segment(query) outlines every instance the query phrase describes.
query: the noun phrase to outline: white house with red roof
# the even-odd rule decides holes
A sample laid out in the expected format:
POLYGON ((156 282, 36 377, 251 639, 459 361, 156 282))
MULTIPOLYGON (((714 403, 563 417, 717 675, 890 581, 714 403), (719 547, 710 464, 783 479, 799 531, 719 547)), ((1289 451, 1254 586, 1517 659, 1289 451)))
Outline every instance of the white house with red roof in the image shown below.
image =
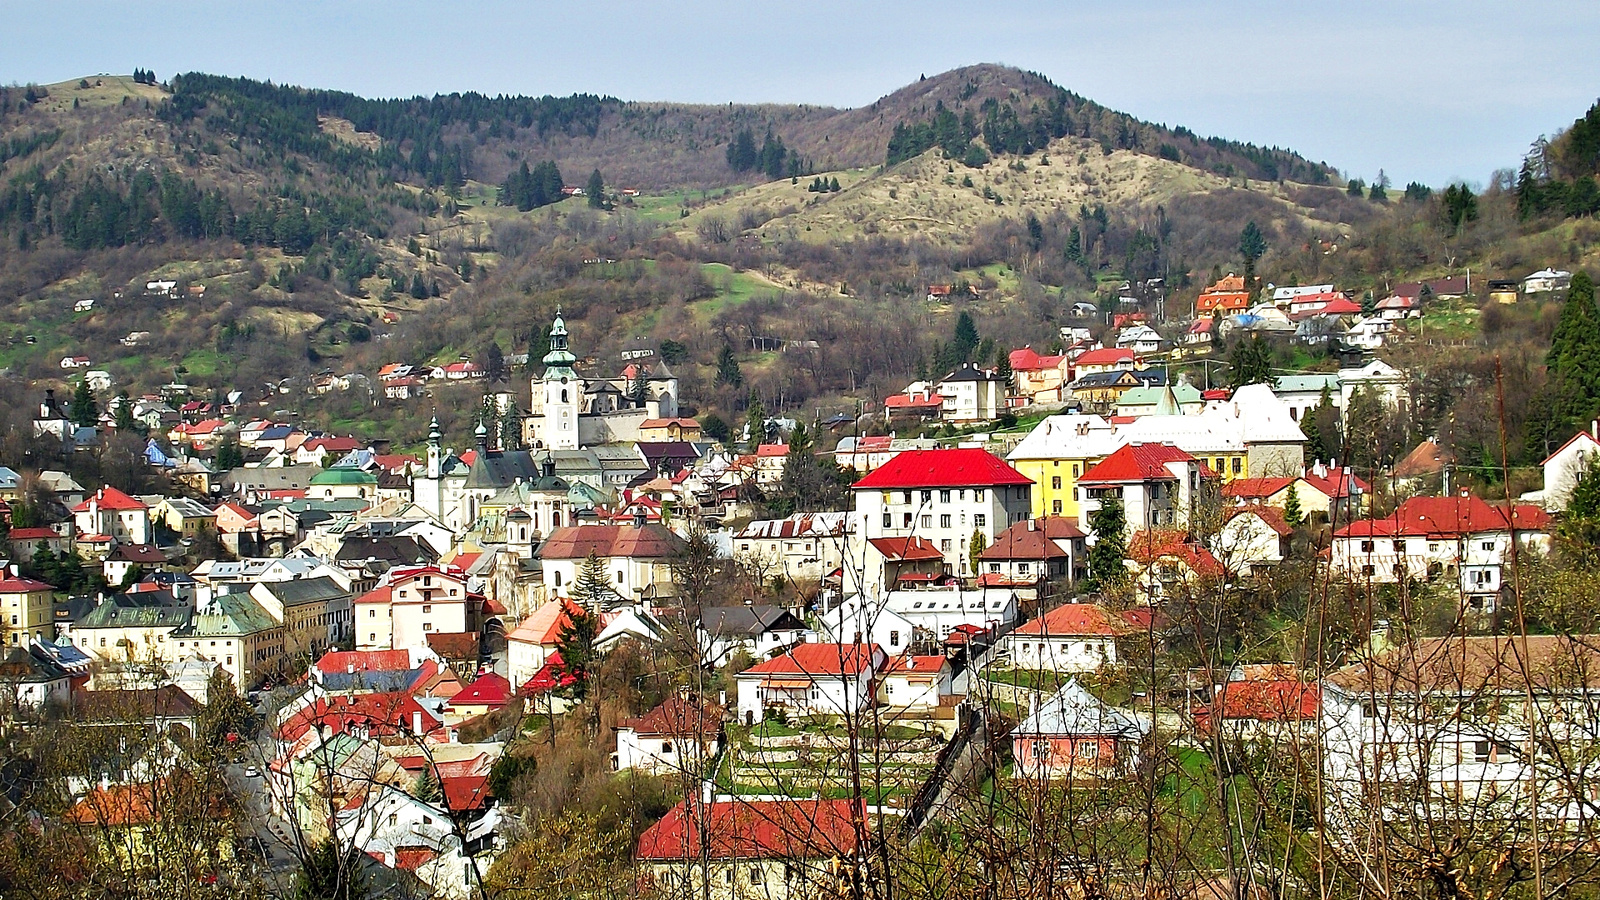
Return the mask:
POLYGON ((1282 561, 1288 553, 1293 530, 1286 520, 1284 510, 1263 504, 1250 504, 1224 508, 1222 526, 1211 539, 1210 548, 1214 556, 1225 563, 1226 569, 1247 575, 1272 568, 1282 561))
POLYGON ((1044 516, 1017 523, 997 537, 980 555, 980 583, 986 586, 1032 586, 1042 581, 1065 578, 1076 579, 1087 558, 1086 536, 1075 520, 1059 516, 1044 516))
POLYGON ((521 685, 541 671, 557 651, 559 635, 582 610, 570 600, 561 598, 548 601, 520 622, 506 637, 508 677, 514 685, 521 685))
POLYGON ((1066 399, 1064 389, 1071 380, 1072 363, 1066 354, 1040 355, 1028 345, 1021 349, 1010 351, 1008 361, 1012 374, 1012 381, 1016 395, 1032 403, 1055 403, 1066 399))
POLYGON ((887 656, 878 644, 807 643, 799 645, 782 655, 756 665, 736 675, 738 717, 746 726, 763 721, 769 710, 782 710, 789 716, 829 715, 834 716, 853 714, 872 704, 874 676, 887 664, 887 656))
POLYGON ((1085 472, 1077 481, 1079 528, 1088 533, 1093 515, 1109 500, 1122 504, 1127 529, 1136 530, 1159 526, 1184 525, 1189 521, 1206 491, 1215 485, 1216 477, 1204 463, 1172 444, 1132 443, 1122 446, 1085 472))
MULTIPOLYGON (((962 576, 973 575, 970 543, 977 534, 986 546, 1011 525, 1029 518, 1032 482, 1001 459, 983 449, 959 448, 903 452, 853 485, 855 527, 853 560, 866 560, 863 543, 882 538, 900 539, 918 538, 935 543, 948 572, 962 576)), ((867 573, 864 582, 885 585, 882 574, 867 573)), ((856 589, 846 565, 846 590, 856 589)))
POLYGON ((332 460, 338 460, 353 451, 359 449, 363 446, 362 442, 353 437, 324 436, 309 439, 300 445, 294 452, 294 460, 295 464, 325 466, 332 460))
POLYGON ((953 683, 953 668, 948 657, 941 655, 902 655, 890 658, 877 679, 876 698, 881 705, 902 710, 922 711, 936 709, 947 704, 955 695, 953 683))
POLYGON ((903 393, 890 395, 885 398, 885 421, 897 418, 938 418, 942 413, 946 399, 923 382, 918 382, 903 393))
POLYGON ((1490 612, 1501 589, 1503 568, 1509 561, 1514 536, 1518 550, 1548 549, 1550 515, 1534 505, 1495 505, 1464 492, 1454 497, 1409 497, 1388 517, 1355 521, 1334 532, 1329 553, 1333 571, 1358 583, 1374 584, 1395 583, 1403 579, 1425 580, 1436 573, 1457 573, 1469 609, 1490 612))
POLYGON ((1076 378, 1091 374, 1116 371, 1132 371, 1138 368, 1138 357, 1131 349, 1113 347, 1088 350, 1077 356, 1072 362, 1072 377, 1076 378))
POLYGON ((1209 549, 1188 539, 1187 532, 1171 529, 1150 529, 1135 533, 1129 541, 1124 562, 1132 574, 1134 593, 1145 602, 1152 604, 1172 596, 1191 596, 1197 585, 1222 579, 1228 571, 1209 549))
POLYGON ((1013 667, 1031 670, 1063 672, 1092 672, 1118 663, 1116 640, 1131 631, 1128 623, 1116 614, 1097 604, 1070 603, 1058 606, 1023 624, 1006 636, 1004 642, 1013 667))
POLYGON ((725 710, 718 705, 685 695, 670 697, 642 716, 620 720, 616 727, 616 751, 612 760, 615 771, 637 770, 652 774, 689 774, 697 777, 703 774, 703 764, 716 756, 722 739, 725 710))
POLYGON ((110 485, 98 490, 84 501, 72 509, 76 530, 79 535, 108 537, 120 543, 133 544, 147 544, 152 542, 148 507, 142 502, 110 485))
POLYGON ((1591 423, 1590 430, 1580 431, 1543 461, 1543 490, 1525 495, 1521 499, 1539 503, 1548 511, 1560 511, 1565 509, 1580 478, 1600 457, 1600 422, 1591 423))

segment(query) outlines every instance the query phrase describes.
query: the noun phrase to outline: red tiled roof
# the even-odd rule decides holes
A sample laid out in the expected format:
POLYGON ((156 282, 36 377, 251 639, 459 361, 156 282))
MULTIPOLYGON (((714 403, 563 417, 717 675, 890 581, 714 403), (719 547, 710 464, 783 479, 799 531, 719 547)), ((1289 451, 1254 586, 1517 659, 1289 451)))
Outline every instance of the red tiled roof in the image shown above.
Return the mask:
POLYGON ((68 811, 65 818, 68 822, 80 825, 96 825, 104 827, 124 827, 150 824, 156 817, 154 798, 156 783, 114 784, 106 787, 97 786, 68 811))
POLYGON ((1123 632, 1122 626, 1110 611, 1096 604, 1084 603, 1069 603, 1057 607, 1018 627, 1012 634, 1055 636, 1117 636, 1123 632))
POLYGON ((806 643, 799 645, 782 655, 754 666, 740 673, 740 677, 754 675, 826 675, 857 674, 871 668, 879 648, 877 644, 806 643))
MULTIPOLYGON (((616 557, 664 559, 677 556, 685 546, 682 539, 661 524, 650 523, 640 527, 629 525, 607 525, 589 524, 556 528, 537 552, 540 559, 586 559, 591 553, 602 558, 616 557)), ((645 498, 633 502, 649 506, 655 503, 645 498)))
POLYGON ((1321 690, 1318 684, 1287 679, 1283 680, 1226 682, 1218 691, 1217 702, 1195 709, 1196 724, 1203 730, 1207 728, 1216 707, 1220 705, 1221 718, 1225 720, 1298 721, 1316 719, 1320 711, 1321 690))
POLYGON ((489 787, 487 775, 474 775, 448 776, 441 773, 439 781, 446 805, 449 810, 458 812, 479 810, 486 806, 492 795, 489 787))
POLYGON ((1030 347, 1025 347, 1019 350, 1010 351, 1008 355, 1009 365, 1013 371, 1035 371, 1052 368, 1056 368, 1065 357, 1061 355, 1041 356, 1030 347))
POLYGON ((430 650, 447 660, 476 660, 479 656, 479 632, 430 632, 425 635, 425 640, 430 650))
POLYGON ((638 860, 680 861, 700 858, 703 850, 712 859, 810 859, 853 856, 861 850, 854 821, 869 821, 860 802, 853 800, 731 800, 702 805, 697 800, 680 803, 641 835, 634 855, 638 860))
POLYGON ((0 579, 0 594, 16 594, 57 590, 54 586, 26 577, 15 576, 0 579))
POLYGON ((788 451, 788 446, 785 444, 760 444, 757 450, 757 457, 785 457, 788 451))
POLYGON ((393 587, 389 585, 382 585, 356 598, 354 602, 358 604, 391 604, 393 597, 393 587))
POLYGON ((946 398, 937 394, 921 394, 915 395, 896 394, 885 397, 885 406, 892 409, 903 408, 933 408, 942 406, 946 398))
POLYGON ((980 558, 984 560, 1008 560, 1012 559, 1035 560, 1068 558, 1071 554, 1059 545, 1056 540, 1083 538, 1084 534, 1075 523, 1063 517, 1042 517, 1041 519, 1019 522, 997 536, 994 542, 982 551, 980 558))
POLYGON ((1171 462, 1194 462, 1194 457, 1175 446, 1164 444, 1135 443, 1125 445, 1114 452, 1104 460, 1087 470, 1079 480, 1079 485, 1108 483, 1119 483, 1178 480, 1165 466, 1171 462))
POLYGON ((1330 315, 1355 315, 1363 313, 1362 306, 1342 296, 1329 302, 1318 311, 1323 314, 1330 315))
POLYGON ((438 852, 432 848, 424 847, 396 847, 395 852, 395 868, 406 871, 414 872, 438 857, 438 852))
POLYGON ((869 539, 869 543, 882 555, 887 559, 895 561, 913 561, 943 559, 942 554, 930 539, 918 537, 887 537, 869 539))
POLYGON ((900 453, 852 486, 856 489, 889 489, 947 487, 982 487, 1016 485, 1031 485, 1032 481, 1004 461, 985 450, 974 448, 911 450, 900 453))
POLYGON ((1230 521, 1234 518, 1246 514, 1253 514, 1260 518, 1265 524, 1281 537, 1289 536, 1293 531, 1286 520, 1284 510, 1279 508, 1262 504, 1250 504, 1248 505, 1229 508, 1226 512, 1226 520, 1230 521))
POLYGON ((1197 311, 1208 312, 1215 309, 1230 310, 1242 310, 1249 306, 1250 294, 1246 292, 1208 292, 1200 295, 1197 300, 1197 311))
POLYGON ((714 736, 720 732, 725 710, 712 703, 705 703, 683 697, 671 697, 641 717, 622 720, 618 724, 617 728, 629 728, 639 735, 702 736, 714 736))
POLYGON ((905 655, 890 658, 881 674, 910 674, 936 676, 949 662, 948 657, 936 655, 918 656, 905 655))
POLYGON ((1164 558, 1174 558, 1183 562, 1194 574, 1213 577, 1223 574, 1223 567, 1207 549, 1187 542, 1181 532, 1152 529, 1136 533, 1128 546, 1127 557, 1145 566, 1164 558))
POLYGON ((103 510, 143 510, 148 509, 144 503, 111 486, 104 486, 88 499, 73 508, 73 512, 89 512, 91 502, 98 501, 98 507, 103 510))
POLYGON ((52 540, 63 537, 48 527, 37 527, 35 528, 12 528, 9 533, 9 541, 14 542, 21 541, 52 540))
POLYGON ((545 665, 523 685, 519 692, 519 696, 530 697, 559 688, 567 687, 576 683, 579 678, 567 671, 559 652, 553 652, 547 657, 545 665))
POLYGON ((1412 497, 1402 503, 1392 515, 1383 518, 1357 521, 1335 532, 1335 537, 1395 536, 1448 537, 1510 530, 1544 531, 1550 526, 1550 515, 1540 508, 1530 505, 1513 505, 1509 517, 1503 505, 1492 505, 1478 497, 1468 495, 1449 497, 1412 497))
POLYGON ((1287 477, 1262 477, 1258 478, 1244 478, 1236 479, 1222 486, 1222 496, 1231 499, 1265 499, 1285 489, 1298 479, 1287 477))
POLYGON ((1084 352, 1074 360, 1074 366, 1080 368, 1087 366, 1113 365, 1123 362, 1134 362, 1137 358, 1131 350, 1120 348, 1103 348, 1084 352))
POLYGON ((331 733, 338 734, 357 728, 377 733, 396 733, 412 729, 416 715, 420 713, 423 732, 433 732, 442 723, 431 711, 406 692, 381 692, 368 694, 324 697, 290 717, 280 728, 280 736, 293 742, 319 724, 326 725, 331 733))
POLYGON ((452 706, 462 706, 466 705, 477 706, 500 707, 509 703, 512 697, 512 688, 508 680, 504 677, 492 672, 488 672, 478 676, 474 681, 452 697, 450 702, 452 706))
POLYGON ((526 618, 507 635, 507 640, 523 641, 545 646, 554 646, 562 629, 570 624, 574 616, 581 615, 583 610, 567 598, 546 602, 526 618))

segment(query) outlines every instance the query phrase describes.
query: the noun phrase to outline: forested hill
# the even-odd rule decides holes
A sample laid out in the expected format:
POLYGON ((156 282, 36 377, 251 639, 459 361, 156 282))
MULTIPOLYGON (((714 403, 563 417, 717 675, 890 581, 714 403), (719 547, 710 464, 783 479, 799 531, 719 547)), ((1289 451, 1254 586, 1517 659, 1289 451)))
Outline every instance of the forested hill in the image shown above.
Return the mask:
POLYGON ((1002 66, 976 65, 921 79, 863 108, 847 110, 805 105, 695 105, 621 100, 584 94, 562 97, 489 96, 469 93, 377 101, 338 91, 312 90, 199 73, 172 79, 172 99, 162 112, 174 121, 198 119, 239 136, 346 165, 368 164, 405 179, 447 186, 464 178, 498 184, 524 160, 556 160, 569 174, 601 169, 611 183, 649 190, 715 186, 745 181, 755 172, 773 177, 898 162, 938 145, 959 158, 980 142, 987 154, 1027 153, 1065 135, 1087 138, 1106 147, 1159 156, 1219 174, 1326 184, 1334 170, 1286 150, 1199 136, 1186 129, 1151 124, 1098 105, 1033 74, 1002 66))

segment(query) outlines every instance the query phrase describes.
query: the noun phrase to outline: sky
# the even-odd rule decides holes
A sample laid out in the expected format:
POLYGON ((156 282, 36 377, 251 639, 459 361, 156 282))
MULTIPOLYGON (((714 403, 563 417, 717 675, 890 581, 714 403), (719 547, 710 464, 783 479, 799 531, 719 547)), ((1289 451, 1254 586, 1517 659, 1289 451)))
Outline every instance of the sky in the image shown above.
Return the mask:
POLYGON ((716 0, 455 3, 369 0, 164 2, 160 0, 0 0, 0 83, 53 83, 98 73, 206 71, 386 97, 474 90, 489 94, 605 94, 623 99, 695 102, 790 102, 849 107, 864 105, 924 75, 985 61, 1032 70, 1089 99, 1147 120, 1188 127, 1200 134, 1286 147, 1369 182, 1382 170, 1396 184, 1486 183, 1495 169, 1516 167, 1535 138, 1567 127, 1600 96, 1600 4, 1590 0, 1401 0, 1310 3, 1299 0, 946 0, 780 3, 716 0))

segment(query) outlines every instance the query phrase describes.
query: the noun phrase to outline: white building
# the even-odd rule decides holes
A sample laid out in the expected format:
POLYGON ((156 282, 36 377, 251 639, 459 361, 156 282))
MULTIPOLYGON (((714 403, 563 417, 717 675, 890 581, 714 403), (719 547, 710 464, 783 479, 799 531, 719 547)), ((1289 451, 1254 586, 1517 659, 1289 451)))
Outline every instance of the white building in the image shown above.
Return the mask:
MULTIPOLYGON (((963 448, 907 452, 900 454, 853 485, 855 522, 851 560, 866 560, 865 542, 878 538, 919 538, 936 542, 948 572, 965 576, 972 575, 971 542, 976 535, 987 545, 1009 526, 1029 517, 1031 481, 1002 460, 984 450, 963 448)), ((859 590, 867 586, 849 583, 856 574, 847 566, 845 590, 859 590)), ((863 581, 882 585, 881 575, 867 574, 863 581)))
POLYGON ((1580 477, 1600 458, 1600 422, 1591 423, 1591 430, 1579 432, 1542 462, 1544 474, 1544 489, 1532 495, 1524 495, 1523 499, 1541 503, 1547 511, 1560 511, 1565 509, 1580 477))
POLYGON ((719 668, 740 651, 756 660, 765 660, 802 642, 808 629, 805 623, 788 610, 771 605, 702 608, 696 631, 697 640, 704 664, 719 668))
POLYGON ((954 695, 952 666, 948 658, 941 655, 916 656, 912 655, 890 657, 884 671, 878 675, 877 700, 886 707, 906 710, 930 710, 940 708, 954 695))
POLYGON ((721 739, 724 711, 720 706, 684 696, 670 697, 643 716, 622 720, 617 725, 617 748, 613 763, 616 770, 637 770, 656 775, 687 774, 696 778, 706 775, 705 764, 717 755, 721 739))
POLYGON ((751 521, 732 538, 734 558, 757 563, 774 574, 780 574, 789 580, 819 581, 843 565, 848 540, 847 530, 852 518, 845 512, 824 512, 820 513, 797 513, 783 519, 751 521))
POLYGON ((987 630, 993 628, 1004 629, 1018 619, 1018 597, 1012 589, 982 587, 970 590, 963 589, 958 585, 911 590, 890 590, 884 596, 884 607, 935 638, 944 639, 958 626, 969 625, 987 630))
POLYGON ((1183 450, 1169 444, 1138 444, 1125 445, 1083 473, 1077 484, 1080 529, 1089 534, 1092 517, 1108 500, 1121 503, 1128 530, 1136 531, 1159 527, 1184 527, 1193 519, 1214 480, 1200 461, 1183 450))
POLYGON ((1008 381, 994 370, 981 368, 972 363, 966 363, 939 380, 934 393, 944 398, 941 416, 944 420, 954 422, 975 422, 995 419, 1004 407, 1005 395, 1008 381))
POLYGON ((763 721, 768 710, 780 709, 793 718, 815 715, 842 716, 860 711, 872 703, 874 677, 886 664, 887 656, 877 644, 808 643, 800 645, 779 657, 756 665, 736 676, 738 720, 748 726, 763 721))
POLYGON ((1127 623, 1105 608, 1095 604, 1082 603, 1061 605, 1022 625, 1003 639, 1013 668, 1070 673, 1094 672, 1106 666, 1115 666, 1118 659, 1116 640, 1130 630, 1127 623))

